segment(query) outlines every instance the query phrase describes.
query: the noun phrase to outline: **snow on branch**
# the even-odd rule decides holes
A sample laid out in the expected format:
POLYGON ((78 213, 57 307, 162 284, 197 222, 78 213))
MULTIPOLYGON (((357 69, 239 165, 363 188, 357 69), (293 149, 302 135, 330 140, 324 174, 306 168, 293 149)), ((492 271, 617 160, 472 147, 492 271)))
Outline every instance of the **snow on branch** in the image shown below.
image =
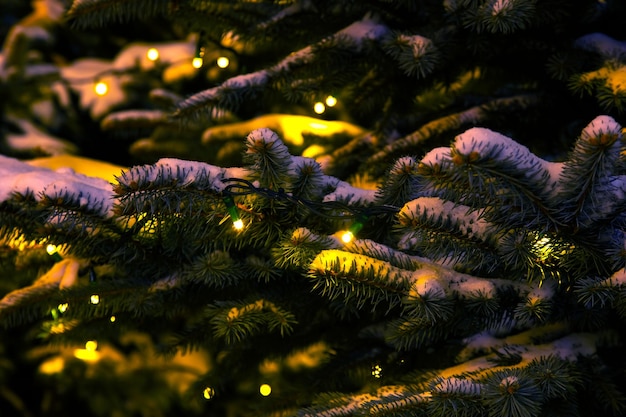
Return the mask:
POLYGON ((113 205, 112 190, 112 185, 103 179, 91 177, 77 173, 69 168, 61 168, 55 171, 39 167, 35 167, 15 159, 0 155, 0 202, 6 201, 16 195, 32 195, 36 201, 41 201, 46 198, 53 199, 59 196, 71 197, 84 209, 99 213, 104 216, 111 217, 113 205))

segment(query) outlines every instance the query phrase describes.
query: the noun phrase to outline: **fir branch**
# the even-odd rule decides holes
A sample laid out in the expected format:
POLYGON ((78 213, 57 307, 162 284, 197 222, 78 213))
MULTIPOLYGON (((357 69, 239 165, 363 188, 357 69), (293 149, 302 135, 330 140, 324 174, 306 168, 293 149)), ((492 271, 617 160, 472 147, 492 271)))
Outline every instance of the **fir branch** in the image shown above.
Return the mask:
MULTIPOLYGON (((621 127, 613 118, 606 116, 600 116, 595 119, 584 128, 569 157, 565 162, 559 183, 560 187, 559 199, 562 201, 563 207, 561 215, 565 221, 577 227, 584 227, 594 219, 596 211, 604 212, 603 208, 607 202, 619 195, 620 182, 611 181, 617 166, 620 153, 624 146, 621 131, 621 127)), ((624 199, 622 197, 616 205, 620 205, 624 199)))
POLYGON ((67 12, 67 18, 75 25, 80 28, 92 26, 101 27, 111 22, 116 23, 124 23, 135 19, 153 17, 157 15, 165 15, 175 9, 175 3, 170 0, 150 0, 139 2, 132 0, 73 0, 71 6, 67 12))
POLYGON ((361 307, 366 303, 372 303, 372 310, 381 302, 387 303, 389 309, 399 304, 413 275, 412 271, 407 271, 393 266, 389 263, 361 255, 353 254, 338 250, 326 250, 319 253, 310 265, 308 275, 314 282, 313 288, 318 290, 332 301, 343 297, 346 302, 354 300, 357 306, 361 307))
MULTIPOLYGON (((310 45, 292 53, 271 67, 247 74, 232 77, 219 86, 197 93, 187 98, 178 104, 174 117, 185 117, 192 116, 207 108, 216 107, 225 108, 232 111, 236 111, 244 97, 254 96, 265 89, 272 80, 299 67, 308 65, 316 60, 314 45, 310 45)), ((350 44, 355 53, 360 53, 367 45, 368 41, 379 42, 388 35, 388 28, 372 17, 368 16, 341 30, 332 36, 337 41, 350 44)), ((320 43, 329 42, 324 40, 320 43)))
POLYGON ((281 308, 270 301, 261 299, 251 303, 221 302, 207 308, 208 315, 213 317, 209 319, 214 331, 214 335, 219 338, 223 338, 227 343, 232 344, 243 340, 266 331, 273 331, 278 330, 281 336, 284 336, 292 331, 292 326, 296 324, 295 316, 290 312, 281 308))
POLYGON ((386 161, 391 157, 400 153, 405 152, 412 148, 416 148, 423 144, 431 138, 445 135, 447 133, 458 132, 461 128, 479 124, 487 118, 490 109, 494 108, 511 110, 530 107, 539 103, 539 97, 531 95, 521 95, 494 99, 487 103, 469 108, 460 112, 448 115, 428 122, 412 133, 396 140, 368 158, 367 164, 378 164, 386 161))

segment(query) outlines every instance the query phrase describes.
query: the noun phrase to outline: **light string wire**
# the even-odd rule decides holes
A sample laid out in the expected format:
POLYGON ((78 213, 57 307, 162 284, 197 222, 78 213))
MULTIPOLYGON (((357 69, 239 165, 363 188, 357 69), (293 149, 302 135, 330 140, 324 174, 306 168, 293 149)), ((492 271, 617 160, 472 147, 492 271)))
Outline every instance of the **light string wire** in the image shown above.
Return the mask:
POLYGON ((312 213, 321 217, 329 219, 364 218, 389 214, 395 214, 400 211, 400 208, 392 205, 370 206, 359 208, 351 206, 347 204, 336 201, 316 202, 293 195, 280 188, 276 191, 268 188, 255 186, 252 182, 244 179, 236 178, 227 178, 222 181, 228 184, 221 193, 225 196, 242 196, 254 194, 262 196, 273 200, 286 201, 298 206, 303 207, 312 213), (345 214, 334 214, 326 213, 325 211, 340 211, 345 214))

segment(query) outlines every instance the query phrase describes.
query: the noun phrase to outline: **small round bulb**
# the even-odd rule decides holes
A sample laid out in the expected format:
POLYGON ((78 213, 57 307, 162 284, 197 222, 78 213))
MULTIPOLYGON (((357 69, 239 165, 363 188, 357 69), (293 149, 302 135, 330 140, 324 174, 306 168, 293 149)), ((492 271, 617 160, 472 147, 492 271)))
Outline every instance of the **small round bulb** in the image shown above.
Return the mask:
POLYGON ((108 91, 108 86, 105 82, 99 81, 101 82, 97 82, 94 86, 94 90, 97 95, 101 96, 105 95, 108 91))
POLYGON ((222 56, 217 59, 216 63, 219 68, 226 68, 229 66, 230 62, 228 57, 222 56))
POLYGON ((157 49, 155 48, 149 48, 146 55, 149 60, 152 61, 156 61, 159 57, 159 53, 157 49))
POLYGON ((269 396, 271 393, 272 389, 270 385, 265 383, 260 386, 259 391, 262 396, 269 396))
POLYGON ((326 105, 330 107, 332 107, 336 105, 337 103, 337 99, 333 96, 328 96, 325 101, 326 105))
POLYGON ((344 243, 348 243, 352 241, 354 237, 354 235, 351 231, 347 231, 342 234, 341 239, 344 243))
POLYGON ((203 65, 203 59, 200 57, 194 57, 192 61, 192 66, 197 69, 201 68, 203 65))
POLYGON ((314 112, 318 114, 323 114, 326 108, 323 102, 316 102, 313 107, 314 112))

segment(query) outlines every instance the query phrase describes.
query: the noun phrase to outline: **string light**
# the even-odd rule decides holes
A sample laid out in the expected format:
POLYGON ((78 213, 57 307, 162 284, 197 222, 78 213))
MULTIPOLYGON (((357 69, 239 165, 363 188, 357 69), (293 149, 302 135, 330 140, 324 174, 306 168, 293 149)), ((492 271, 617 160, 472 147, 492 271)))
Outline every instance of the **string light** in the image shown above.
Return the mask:
POLYGON ((91 304, 95 304, 93 305, 99 304, 100 300, 99 295, 95 294, 93 295, 91 295, 90 300, 91 304))
POLYGON ((57 306, 57 308, 52 308, 51 310, 51 314, 53 318, 55 321, 59 320, 60 316, 60 314, 62 314, 67 310, 69 306, 68 303, 62 303, 57 306))
POLYGON ((314 112, 318 114, 321 114, 325 112, 326 106, 321 102, 316 102, 313 107, 314 112))
POLYGON ((203 392, 203 397, 208 400, 212 399, 213 398, 215 394, 215 390, 211 387, 206 387, 203 392))
POLYGON ((224 202, 229 213, 233 223, 233 227, 237 230, 241 230, 244 226, 243 222, 239 217, 238 212, 233 199, 229 196, 224 197, 224 202))
POLYGON ((266 383, 265 383, 261 385, 260 384, 259 391, 262 396, 269 396, 271 393, 272 389, 270 385, 266 383))
POLYGON ((157 49, 155 48, 151 48, 147 51, 146 55, 149 60, 154 62, 155 61, 159 59, 159 53, 157 49))
POLYGON ((116 316, 112 315, 110 318, 110 322, 113 323, 116 321, 116 316))
POLYGON ((192 61, 192 66, 197 69, 201 68, 203 65, 203 60, 205 52, 205 48, 200 46, 198 46, 194 57, 192 61))
POLYGON ((229 183, 224 190, 228 195, 224 200, 228 206, 231 205, 233 211, 237 214, 235 206, 231 196, 256 194, 269 199, 285 201, 304 207, 317 216, 324 217, 331 219, 343 219, 354 216, 355 220, 349 230, 343 233, 346 244, 361 230, 370 217, 382 215, 389 215, 397 213, 401 208, 390 205, 372 206, 367 208, 367 213, 362 212, 362 209, 358 209, 338 201, 328 201, 320 202, 307 200, 287 193, 283 189, 275 190, 256 186, 248 180, 237 178, 229 178, 222 181, 229 183), (352 212, 352 215, 340 214, 330 214, 327 212, 338 213, 352 212))
POLYGON ((58 253, 56 245, 51 244, 47 244, 46 249, 47 253, 52 257, 55 262, 59 262, 63 259, 61 255, 58 253))
POLYGON ((94 88, 95 93, 99 96, 104 96, 108 91, 108 86, 105 82, 101 81, 95 83, 94 88))
POLYGON ((363 227, 368 218, 369 217, 361 213, 355 220, 350 229, 342 234, 341 239, 344 243, 348 243, 352 241, 355 236, 363 227))
POLYGON ((334 107, 337 103, 337 99, 334 96, 330 95, 325 100, 326 105, 330 107, 334 107))
POLYGON ((377 364, 372 367, 372 369, 371 373, 374 378, 381 378, 382 376, 382 368, 381 366, 377 364))
POLYGON ((222 56, 217 59, 216 63, 219 68, 226 68, 229 66, 230 62, 229 58, 224 56, 222 56))

